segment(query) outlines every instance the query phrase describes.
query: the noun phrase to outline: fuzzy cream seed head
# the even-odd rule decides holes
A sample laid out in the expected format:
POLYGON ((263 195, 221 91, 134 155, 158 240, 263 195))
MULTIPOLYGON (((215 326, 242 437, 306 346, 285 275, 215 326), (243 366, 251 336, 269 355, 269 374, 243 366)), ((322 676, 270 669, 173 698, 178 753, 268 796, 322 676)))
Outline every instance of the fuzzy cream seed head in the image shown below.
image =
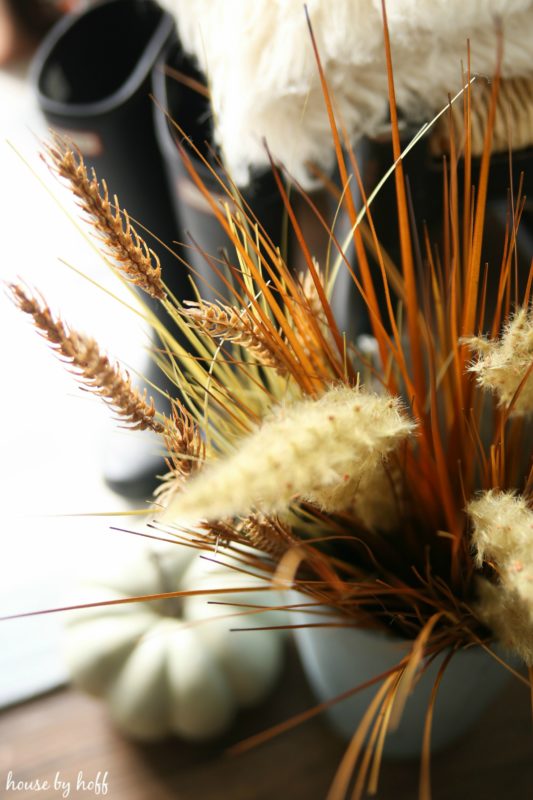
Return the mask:
POLYGON ((529 666, 533 665, 533 605, 530 597, 525 596, 511 587, 503 587, 492 583, 483 577, 478 580, 478 599, 476 610, 479 617, 491 630, 499 642, 507 649, 516 654, 529 666))
POLYGON ((314 493, 312 500, 321 510, 329 513, 348 512, 357 518, 365 528, 379 530, 383 532, 390 531, 397 527, 401 517, 402 495, 402 476, 396 459, 393 454, 392 457, 370 458, 366 464, 361 463, 356 476, 348 479, 344 483, 326 487, 314 493))
POLYGON ((519 414, 527 414, 533 412, 533 371, 531 367, 533 363, 533 306, 528 309, 522 308, 508 320, 500 338, 492 340, 478 337, 465 340, 465 342, 476 355, 476 359, 468 368, 475 376, 479 386, 495 394, 501 408, 508 408, 514 402, 512 413, 519 414))
MULTIPOLYGON (((368 393, 358 388, 331 388, 318 400, 307 399, 286 407, 279 406, 272 416, 243 441, 234 453, 206 468, 202 475, 188 483, 184 491, 168 506, 166 519, 216 518, 234 515, 245 515, 256 509, 269 513, 285 510, 295 498, 315 503, 325 509, 328 499, 327 490, 343 487, 349 483, 359 492, 362 476, 383 469, 383 459, 414 431, 415 423, 405 415, 399 400, 388 395, 382 396, 368 393)), ((340 510, 341 491, 338 495, 333 491, 334 510, 340 510)), ((353 504, 353 492, 349 499, 353 504)))
POLYGON ((524 497, 508 492, 488 491, 470 503, 467 510, 473 524, 472 540, 478 567, 486 560, 492 561, 497 573, 496 583, 481 577, 478 582, 478 597, 476 611, 480 619, 488 626, 503 645, 516 653, 529 665, 533 664, 533 514, 524 497))
POLYGON ((481 566, 484 560, 490 559, 503 566, 514 559, 523 558, 533 561, 533 514, 524 497, 510 492, 487 491, 468 504, 467 511, 473 523, 472 541, 477 565, 481 566))

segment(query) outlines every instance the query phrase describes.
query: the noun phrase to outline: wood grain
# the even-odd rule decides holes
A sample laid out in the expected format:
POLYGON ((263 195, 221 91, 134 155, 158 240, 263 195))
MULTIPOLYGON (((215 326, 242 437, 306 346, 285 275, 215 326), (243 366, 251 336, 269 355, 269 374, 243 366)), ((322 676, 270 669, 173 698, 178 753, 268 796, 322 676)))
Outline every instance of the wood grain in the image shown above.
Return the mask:
MULTIPOLYGON (((323 800, 345 746, 330 733, 324 720, 317 718, 239 757, 228 757, 226 748, 246 737, 311 706, 313 701, 294 652, 290 652, 282 682, 271 699, 258 710, 241 714, 230 734, 211 746, 193 746, 174 739, 147 745, 128 741, 111 728, 103 704, 72 689, 63 690, 5 711, 0 718, 0 797, 26 799, 62 797, 60 792, 6 791, 6 776, 11 769, 16 780, 53 779, 57 772, 74 787, 80 770, 86 779, 94 779, 98 772, 108 772, 108 799, 119 800, 323 800)), ((528 800, 533 797, 533 745, 530 704, 527 689, 513 680, 467 738, 433 759, 433 800, 528 800)), ((418 773, 417 763, 385 763, 378 793, 379 800, 416 800, 418 773)), ((69 797, 92 798, 94 793, 73 790, 69 797)))

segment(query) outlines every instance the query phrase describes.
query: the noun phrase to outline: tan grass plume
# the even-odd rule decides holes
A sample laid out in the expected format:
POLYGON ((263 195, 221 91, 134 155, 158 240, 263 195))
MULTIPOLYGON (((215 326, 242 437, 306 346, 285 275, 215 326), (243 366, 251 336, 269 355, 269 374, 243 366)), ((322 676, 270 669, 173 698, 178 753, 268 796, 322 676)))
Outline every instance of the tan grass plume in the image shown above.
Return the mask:
POLYGON ((182 493, 168 506, 166 519, 214 519, 227 516, 245 516, 257 510, 267 514, 286 510, 296 498, 316 504, 326 511, 342 511, 345 503, 357 504, 358 486, 363 476, 382 468, 384 459, 404 440, 414 432, 415 424, 405 414, 399 400, 389 395, 373 395, 357 387, 333 387, 317 400, 306 399, 291 405, 278 407, 271 417, 240 443, 237 451, 205 468, 200 477, 189 482, 182 493), (351 482, 357 497, 344 497, 343 488, 351 482))

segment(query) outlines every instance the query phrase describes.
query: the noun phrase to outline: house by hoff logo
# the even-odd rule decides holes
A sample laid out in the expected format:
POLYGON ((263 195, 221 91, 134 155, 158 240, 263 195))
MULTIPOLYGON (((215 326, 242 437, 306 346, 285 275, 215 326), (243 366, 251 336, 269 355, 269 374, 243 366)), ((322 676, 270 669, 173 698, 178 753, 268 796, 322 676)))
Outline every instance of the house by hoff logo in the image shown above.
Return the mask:
POLYGON ((47 792, 50 798, 53 791, 57 792, 57 796, 63 798, 78 797, 84 793, 95 796, 106 796, 109 790, 108 781, 108 771, 103 772, 99 771, 94 775, 86 775, 83 771, 79 771, 75 779, 65 779, 58 770, 53 778, 42 778, 22 779, 18 777, 10 770, 7 775, 5 783, 6 793, 29 792, 47 792))

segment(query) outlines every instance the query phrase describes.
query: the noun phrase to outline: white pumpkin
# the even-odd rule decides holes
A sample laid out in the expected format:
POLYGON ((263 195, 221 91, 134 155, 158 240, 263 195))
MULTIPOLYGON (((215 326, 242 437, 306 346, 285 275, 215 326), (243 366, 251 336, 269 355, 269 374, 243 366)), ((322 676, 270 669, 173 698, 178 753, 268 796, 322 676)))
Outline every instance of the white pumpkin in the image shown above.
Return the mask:
MULTIPOLYGON (((281 615, 271 612, 227 618, 242 609, 217 604, 209 605, 209 600, 262 605, 274 605, 273 593, 260 591, 235 594, 198 595, 181 598, 93 607, 72 613, 66 623, 65 657, 74 683, 87 692, 107 701, 112 719, 127 734, 138 739, 154 739, 173 733, 190 740, 203 740, 216 736, 229 726, 238 709, 260 702, 273 686, 282 664, 282 633, 278 631, 233 631, 229 629, 283 624, 281 615)), ((168 549, 148 551, 119 573, 86 585, 82 600, 89 603, 182 590, 264 586, 264 582, 202 558, 192 550, 176 545, 168 549)), ((228 560, 223 552, 220 560, 228 560)))

